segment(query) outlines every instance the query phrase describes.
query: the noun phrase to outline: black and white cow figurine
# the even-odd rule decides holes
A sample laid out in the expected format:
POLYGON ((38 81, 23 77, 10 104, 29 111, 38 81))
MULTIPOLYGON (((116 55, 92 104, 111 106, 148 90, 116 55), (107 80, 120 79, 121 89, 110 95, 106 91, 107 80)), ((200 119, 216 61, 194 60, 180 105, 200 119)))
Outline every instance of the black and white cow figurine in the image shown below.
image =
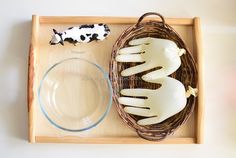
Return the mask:
POLYGON ((59 43, 62 45, 64 45, 64 41, 69 41, 67 42, 72 43, 75 45, 79 43, 87 43, 92 41, 103 40, 110 34, 110 30, 108 26, 108 25, 100 23, 101 24, 87 24, 76 27, 71 27, 66 30, 62 32, 57 32, 54 28, 53 30, 54 34, 50 42, 51 45, 55 45, 59 43))

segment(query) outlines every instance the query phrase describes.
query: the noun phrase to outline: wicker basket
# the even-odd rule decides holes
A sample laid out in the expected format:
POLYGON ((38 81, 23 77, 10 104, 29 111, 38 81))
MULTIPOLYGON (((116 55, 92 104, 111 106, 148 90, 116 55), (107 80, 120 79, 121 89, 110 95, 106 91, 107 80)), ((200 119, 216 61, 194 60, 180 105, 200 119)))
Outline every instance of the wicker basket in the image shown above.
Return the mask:
POLYGON ((127 125, 136 130, 139 136, 145 139, 155 141, 159 141, 163 139, 168 135, 172 133, 185 122, 190 116, 194 110, 196 98, 192 97, 188 98, 186 107, 182 111, 162 122, 158 124, 146 126, 141 126, 137 124, 137 120, 144 118, 144 117, 137 116, 129 114, 124 111, 124 106, 118 103, 118 99, 120 96, 120 90, 126 88, 143 88, 156 89, 160 87, 160 85, 151 83, 144 82, 140 77, 150 71, 157 69, 157 68, 135 75, 127 77, 121 77, 121 71, 129 67, 137 65, 137 63, 122 63, 116 62, 115 58, 119 49, 123 48, 128 46, 128 42, 131 40, 144 37, 154 37, 158 38, 169 39, 173 41, 181 48, 185 48, 187 51, 186 55, 181 56, 181 67, 174 73, 169 76, 177 79, 183 83, 186 89, 190 84, 193 88, 197 86, 197 72, 194 60, 189 50, 186 45, 176 31, 172 27, 165 23, 165 20, 162 15, 153 12, 149 12, 140 17, 136 24, 126 29, 120 36, 117 40, 113 47, 110 65, 110 78, 112 82, 113 86, 113 99, 119 114, 122 119, 127 125), (161 21, 151 21, 140 23, 144 18, 144 17, 151 15, 156 15, 160 17, 161 21))

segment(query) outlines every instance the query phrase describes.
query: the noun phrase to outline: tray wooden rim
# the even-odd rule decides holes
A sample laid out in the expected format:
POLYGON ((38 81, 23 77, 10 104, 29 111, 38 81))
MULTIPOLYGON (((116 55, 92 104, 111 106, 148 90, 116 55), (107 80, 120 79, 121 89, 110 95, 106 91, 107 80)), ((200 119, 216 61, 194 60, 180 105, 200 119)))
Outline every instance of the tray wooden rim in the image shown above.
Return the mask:
MULTIPOLYGON (((28 86, 27 90, 28 112, 28 119, 29 117, 28 125, 29 129, 28 134, 29 138, 29 142, 33 143, 36 142, 42 143, 43 142, 47 143, 51 142, 58 143, 83 143, 106 144, 203 144, 203 137, 204 103, 204 93, 203 89, 204 85, 203 78, 203 67, 204 69, 203 60, 203 54, 201 40, 201 32, 200 19, 199 17, 189 18, 166 18, 166 22, 170 25, 179 25, 192 26, 193 28, 194 52, 197 53, 198 82, 198 103, 196 107, 196 128, 195 126, 196 133, 195 137, 167 138, 163 141, 159 142, 148 141, 138 137, 123 137, 89 138, 82 138, 73 136, 67 137, 58 137, 36 136, 35 133, 35 129, 34 104, 33 106, 34 96, 33 86, 34 80, 34 66, 35 60, 34 55, 38 50, 39 28, 41 24, 70 24, 78 22, 83 23, 96 23, 97 21, 105 23, 114 24, 132 24, 137 23, 138 17, 107 17, 85 16, 44 16, 32 15, 32 27, 31 40, 29 49, 28 68, 28 86)), ((156 18, 146 18, 145 21, 150 20, 156 20, 156 18)))

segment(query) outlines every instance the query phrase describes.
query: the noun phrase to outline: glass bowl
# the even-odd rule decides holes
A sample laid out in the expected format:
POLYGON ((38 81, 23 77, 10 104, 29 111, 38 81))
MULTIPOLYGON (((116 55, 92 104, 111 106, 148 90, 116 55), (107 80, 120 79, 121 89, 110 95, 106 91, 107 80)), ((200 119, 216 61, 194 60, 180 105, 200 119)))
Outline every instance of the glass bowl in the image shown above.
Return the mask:
POLYGON ((47 70, 42 79, 39 86, 38 91, 38 96, 40 107, 43 113, 51 124, 61 129, 68 131, 76 132, 83 131, 90 129, 100 123, 108 113, 110 109, 112 102, 112 89, 108 74, 98 65, 91 62, 85 59, 77 58, 69 58, 59 62, 55 64, 47 70))

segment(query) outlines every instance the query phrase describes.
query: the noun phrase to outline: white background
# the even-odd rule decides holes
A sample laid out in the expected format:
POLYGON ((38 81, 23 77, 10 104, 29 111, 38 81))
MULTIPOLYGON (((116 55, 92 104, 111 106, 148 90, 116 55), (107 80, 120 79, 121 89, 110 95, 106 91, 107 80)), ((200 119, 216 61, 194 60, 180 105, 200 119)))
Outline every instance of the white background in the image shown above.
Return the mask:
POLYGON ((5 0, 1 1, 0 12, 0 98, 0 158, 17 157, 58 157, 134 157, 172 157, 190 158, 198 157, 231 158, 236 157, 236 62, 236 1, 234 0, 175 0, 118 0, 114 1, 104 0, 89 1, 83 0, 67 0, 63 1, 49 0, 32 1, 28 0, 5 0), (27 72, 27 62, 30 31, 30 22, 32 14, 45 15, 69 15, 122 16, 139 16, 148 11, 154 11, 162 13, 165 17, 192 17, 197 16, 201 17, 202 23, 203 43, 205 55, 205 90, 206 94, 205 107, 205 143, 202 145, 91 145, 69 144, 29 144, 27 141, 27 106, 26 102, 27 72))

